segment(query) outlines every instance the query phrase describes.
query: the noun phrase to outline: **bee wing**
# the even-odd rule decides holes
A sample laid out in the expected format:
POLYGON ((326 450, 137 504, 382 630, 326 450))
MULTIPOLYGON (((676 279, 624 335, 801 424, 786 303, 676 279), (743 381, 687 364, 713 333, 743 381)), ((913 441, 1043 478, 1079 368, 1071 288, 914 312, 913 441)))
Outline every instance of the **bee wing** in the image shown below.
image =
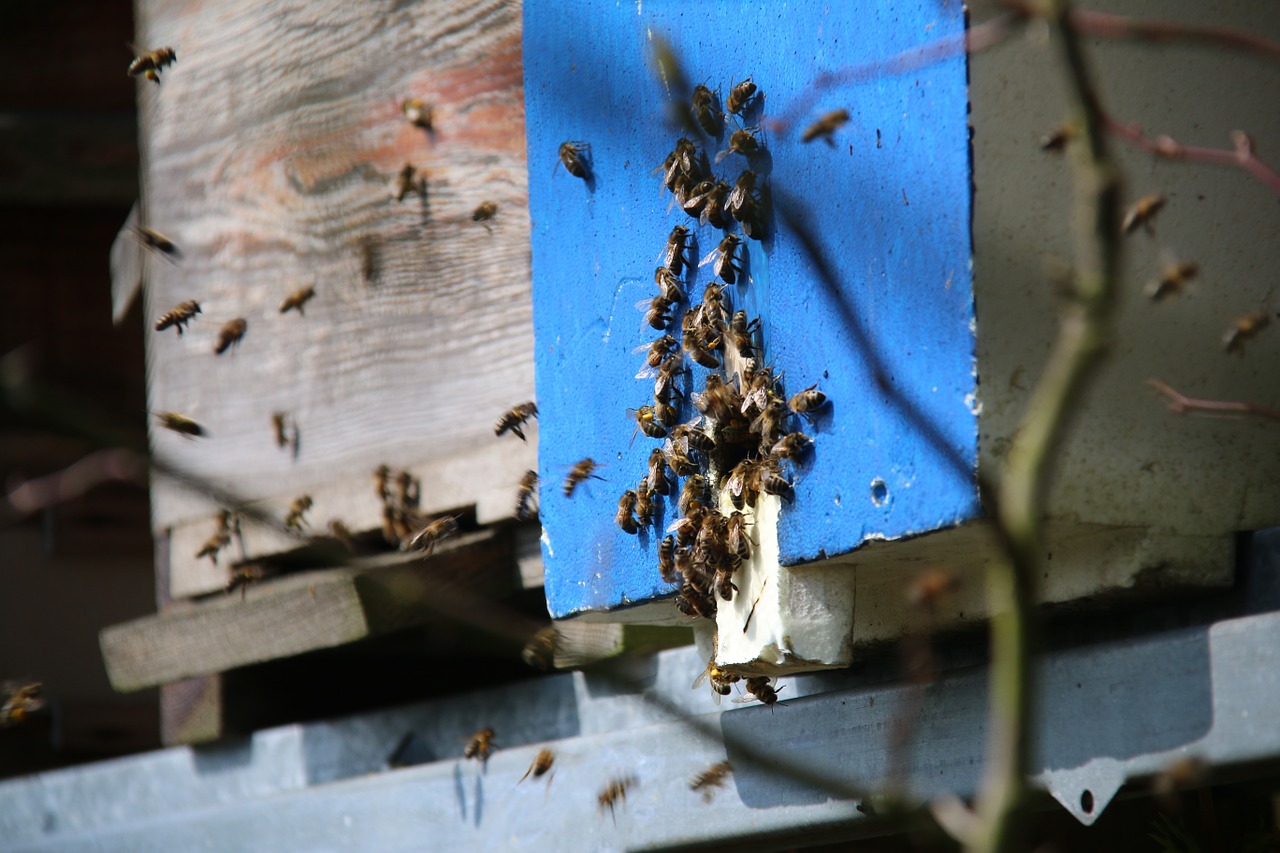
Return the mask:
POLYGON ((715 156, 714 163, 718 165, 725 159, 733 153, 734 153, 732 149, 725 149, 718 152, 715 156))
POLYGON ((651 297, 637 301, 634 306, 639 310, 647 312, 652 305, 653 298, 651 297))
POLYGON ((649 379, 657 375, 658 369, 651 367, 647 365, 636 374, 635 378, 640 380, 649 379))
POLYGON ((714 262, 722 253, 718 245, 717 247, 710 252, 700 260, 698 266, 702 267, 714 262))

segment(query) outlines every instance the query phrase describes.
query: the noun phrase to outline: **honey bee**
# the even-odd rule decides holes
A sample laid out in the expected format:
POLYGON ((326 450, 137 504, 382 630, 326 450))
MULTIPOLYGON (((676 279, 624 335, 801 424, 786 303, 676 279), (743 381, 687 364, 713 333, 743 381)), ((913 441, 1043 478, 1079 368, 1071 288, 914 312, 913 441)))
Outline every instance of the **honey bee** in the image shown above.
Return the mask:
POLYGON ((185 327, 196 315, 202 313, 199 303, 193 299, 181 303, 161 317, 155 324, 155 330, 159 332, 171 327, 175 327, 180 338, 183 334, 185 327))
POLYGON ((484 201, 474 209, 471 215, 472 221, 479 222, 485 226, 488 231, 492 230, 488 224, 489 221, 493 219, 497 211, 497 203, 492 201, 484 201))
POLYGON ((695 501, 704 502, 706 496, 707 484, 706 478, 699 474, 693 474, 687 478, 678 500, 678 507, 681 513, 687 516, 691 505, 695 501))
POLYGON ((696 196, 696 204, 693 208, 698 211, 698 218, 701 224, 705 225, 709 224, 715 228, 720 229, 727 228, 730 224, 725 218, 725 202, 733 187, 723 181, 719 180, 713 182, 708 182, 705 190, 696 196))
POLYGON ((827 399, 825 394, 817 390, 817 382, 808 388, 792 396, 787 403, 789 409, 793 412, 807 417, 812 420, 811 413, 824 405, 827 399))
POLYGON ((340 542, 347 551, 354 553, 356 550, 356 544, 353 536, 349 528, 342 521, 335 519, 331 519, 328 525, 329 531, 333 538, 340 542))
POLYGON ((646 479, 650 490, 657 494, 666 495, 670 494, 671 484, 667 472, 668 467, 666 456, 661 448, 654 448, 650 455, 646 479))
POLYGON ((713 272, 725 282, 731 285, 735 283, 738 275, 742 273, 742 269, 735 262, 735 254, 741 243, 741 238, 734 234, 729 234, 722 239, 717 248, 702 259, 699 266, 704 266, 710 263, 714 263, 713 272))
POLYGON ((1187 283, 1197 277, 1199 273, 1199 264, 1194 261, 1168 263, 1164 268, 1159 278, 1149 283, 1145 290, 1145 294, 1154 301, 1159 301, 1167 296, 1180 294, 1187 283))
POLYGON ((142 76, 159 85, 159 73, 166 67, 176 62, 176 51, 171 47, 164 47, 155 50, 139 53, 135 57, 130 63, 127 72, 127 76, 135 77, 142 76))
MULTIPOLYGON (((521 783, 531 775, 536 779, 541 777, 546 774, 551 770, 555 760, 555 755, 553 751, 547 748, 543 748, 538 752, 526 773, 521 778, 517 784, 521 783)), ((547 783, 550 784, 550 776, 547 783)))
POLYGON ((679 302, 684 298, 684 294, 680 286, 681 282, 674 271, 670 267, 660 266, 655 269, 655 283, 659 286, 662 297, 669 303, 679 302))
POLYGON ((291 310, 296 309, 300 315, 305 315, 304 307, 306 303, 315 296, 315 287, 308 285, 295 290, 284 299, 279 308, 279 313, 284 314, 291 310))
POLYGON ((790 499, 793 494, 793 487, 788 481, 781 477, 770 463, 770 458, 766 458, 760 474, 759 485, 762 490, 769 494, 790 499))
POLYGON ((726 543, 730 551, 742 560, 747 562, 751 557, 751 544, 755 544, 747 531, 748 517, 741 512, 735 511, 728 517, 726 527, 726 543))
POLYGON ((749 701, 753 698, 758 700, 767 706, 773 706, 778 700, 777 691, 771 686, 771 678, 764 676, 757 676, 746 679, 745 686, 748 696, 736 701, 749 701))
POLYGON ((641 300, 635 304, 638 309, 645 311, 644 324, 656 330, 665 330, 671 323, 669 312, 675 300, 670 299, 662 292, 649 299, 641 300))
POLYGON ((374 475, 375 491, 381 501, 385 504, 389 502, 390 498, 389 486, 390 478, 390 469, 385 463, 375 468, 374 475))
MULTIPOLYGON (((714 599, 704 590, 696 588, 686 583, 679 594, 675 598, 675 603, 677 607, 684 615, 692 617, 714 619, 716 612, 716 605, 714 599)), ((718 696, 715 702, 719 703, 718 696)), ((679 553, 676 560, 679 561, 679 553)))
POLYGON ((593 473, 599 466, 592 458, 588 457, 574 464, 563 484, 563 490, 566 498, 571 498, 573 493, 577 486, 589 478, 601 480, 605 479, 593 473))
POLYGON ((669 442, 664 448, 667 464, 677 476, 688 476, 697 472, 699 468, 697 461, 690 457, 685 448, 678 444, 669 442))
POLYGON ((42 708, 45 703, 41 696, 43 687, 42 682, 9 680, 0 684, 0 728, 20 724, 32 713, 42 708))
MULTIPOLYGON (((659 367, 664 359, 678 349, 678 342, 669 335, 665 334, 649 344, 642 344, 634 349, 634 353, 647 352, 645 361, 648 368, 655 369, 659 367)), ((636 378, 647 378, 648 375, 636 378)))
POLYGON ((661 577, 665 583, 674 583, 676 579, 675 558, 675 544, 673 535, 667 535, 661 541, 658 551, 658 563, 661 577))
POLYGON ((527 440, 521 428, 531 417, 536 417, 538 413, 536 402, 530 401, 516 405, 502 415, 495 424, 494 430, 495 436, 500 436, 510 430, 523 441, 527 440))
POLYGON ((1122 222, 1122 233, 1128 235, 1141 226, 1149 232, 1153 233, 1152 223, 1155 217, 1167 202, 1166 197, 1160 193, 1153 193, 1142 197, 1126 210, 1122 222))
POLYGON ((729 314, 724 297, 724 290, 725 286, 714 282, 709 282, 704 289, 703 298, 698 317, 704 339, 709 339, 716 335, 726 324, 729 314))
MULTIPOLYGON (((673 521, 667 528, 667 533, 674 533, 676 543, 682 547, 691 545, 695 540, 701 528, 703 513, 699 507, 696 512, 687 512, 684 516, 673 521)), ((678 552, 676 558, 681 557, 678 552)))
POLYGON ((239 343, 247 330, 247 321, 241 317, 226 322, 219 331, 214 351, 218 355, 222 354, 233 345, 239 343))
POLYGON ((495 734, 493 727, 486 727, 472 734, 464 747, 463 754, 464 758, 469 759, 475 758, 485 763, 493 751, 495 734))
POLYGON ((189 438, 202 437, 207 436, 207 431, 196 421, 186 416, 173 412, 163 411, 156 414, 161 426, 189 438))
POLYGON ((779 439, 768 452, 773 456, 782 458, 795 459, 812 443, 812 438, 800 432, 792 432, 779 439))
POLYGON ((724 488, 728 493, 732 504, 738 511, 746 505, 754 507, 758 499, 762 470, 761 464, 758 460, 744 459, 733 467, 725 479, 724 488))
POLYGON ((208 556, 214 565, 218 565, 218 555, 221 550, 229 545, 231 541, 231 535, 228 529, 222 527, 209 538, 196 553, 196 559, 208 556))
POLYGON ((694 87, 691 98, 693 115, 696 122, 708 136, 717 137, 721 131, 722 127, 722 115, 716 108, 716 97, 714 92, 704 85, 699 85, 694 87))
POLYGON ((647 405, 636 409, 627 409, 625 414, 637 421, 637 431, 642 431, 651 438, 666 438, 667 430, 655 417, 654 406, 647 405))
POLYGON ((404 198, 413 193, 420 194, 420 182, 417 176, 417 169, 407 162, 398 173, 392 184, 393 189, 392 196, 398 202, 403 202, 404 198))
POLYGON ((686 331, 683 337, 683 343, 685 350, 694 362, 709 369, 717 369, 720 365, 719 360, 713 351, 723 342, 717 337, 710 340, 705 339, 700 330, 697 331, 686 331))
POLYGON ((739 176, 725 202, 725 212, 741 223, 746 219, 754 217, 756 208, 755 187, 756 177, 755 173, 749 170, 744 170, 739 176))
POLYGON ((683 442, 687 446, 705 453, 714 452, 716 445, 714 438, 693 424, 681 424, 671 430, 671 436, 674 442, 683 442))
POLYGON ((537 631, 524 646, 521 655, 524 662, 531 667, 543 671, 548 671, 554 667, 558 632, 552 627, 546 627, 537 631))
POLYGON ((598 795, 598 813, 602 812, 607 805, 616 823, 616 805, 620 802, 625 802, 627 791, 636 784, 636 779, 631 776, 613 779, 598 795))
POLYGON ((525 521, 534 520, 537 516, 537 510, 533 505, 539 477, 536 471, 528 470, 522 477, 518 485, 515 513, 516 520, 525 521))
POLYGON ((262 580, 266 575, 266 570, 261 564, 249 563, 234 567, 230 575, 229 581, 224 591, 229 594, 239 588, 244 601, 248 585, 262 580))
POLYGON ((758 89, 749 76, 742 82, 731 85, 730 94, 726 106, 729 113, 734 114, 741 114, 756 94, 758 89))
POLYGON ((653 521, 654 503, 653 492, 649 487, 646 479, 642 478, 637 484, 635 491, 636 496, 635 509, 636 521, 643 525, 650 525, 653 521))
POLYGON ((946 595, 959 587, 959 579, 953 571, 940 568, 931 568, 918 573, 907 589, 905 596, 907 603, 914 608, 933 607, 946 595))
POLYGON ((1077 136, 1080 130, 1073 124, 1068 123, 1060 126, 1042 138, 1039 143, 1040 150, 1054 153, 1063 151, 1069 142, 1077 136))
POLYGON ((403 546, 401 550, 424 550, 428 555, 432 553, 437 543, 446 538, 456 533, 459 529, 457 517, 451 516, 443 516, 429 523, 415 535, 403 546))
POLYGON ((688 371, 684 366, 682 356, 677 353, 667 357, 657 369, 654 390, 655 399, 665 401, 669 400, 674 390, 674 381, 676 376, 684 374, 688 371))
POLYGON ((1226 352, 1242 356, 1245 342, 1254 337, 1270 323, 1270 316, 1262 312, 1254 312, 1239 318, 1223 337, 1222 341, 1226 352))
POLYGON ((558 153, 558 165, 563 165, 566 171, 571 175, 585 180, 588 176, 590 168, 588 157, 583 154, 589 155, 590 149, 590 144, 579 141, 566 141, 559 146, 558 153))
POLYGON ((838 109, 826 114, 809 126, 802 132, 801 139, 802 143, 808 143, 818 138, 823 138, 830 145, 834 146, 833 133, 850 120, 850 113, 845 109, 838 109))
POLYGON ((634 517, 634 513, 637 501, 637 493, 632 490, 626 490, 619 499, 617 512, 615 516, 615 520, 619 527, 626 533, 634 535, 639 533, 639 525, 634 517))
POLYGON ((745 157, 751 157, 760 153, 762 149, 756 137, 752 134, 750 129, 738 129, 730 137, 727 148, 717 153, 714 161, 717 165, 732 154, 739 154, 745 157))
POLYGON ((272 413, 271 420, 274 435, 278 447, 282 449, 288 446, 289 442, 289 438, 287 434, 287 413, 282 411, 272 413))
POLYGON ((313 499, 308 495, 304 495, 295 499, 291 504, 284 521, 285 527, 300 532, 307 523, 304 516, 306 512, 310 510, 313 505, 313 499))
POLYGON ((732 569, 724 567, 716 569, 715 576, 714 585, 717 592, 721 599, 725 601, 731 601, 734 593, 739 590, 732 581, 732 569))
POLYGON ((416 127, 430 132, 434 129, 433 124, 433 108, 422 100, 417 98, 403 100, 402 105, 402 111, 408 123, 416 127))
POLYGON ((170 260, 176 260, 182 258, 182 252, 174 242, 164 235, 152 229, 137 225, 134 229, 135 235, 144 248, 157 253, 170 260))
POLYGON ((739 682, 741 677, 720 668, 715 664, 715 658, 713 653, 706 667, 693 682, 692 689, 698 689, 704 683, 709 682, 712 689, 716 695, 715 700, 718 705, 720 697, 729 695, 732 691, 732 684, 739 682))
POLYGON ((682 225, 675 225, 671 232, 660 256, 662 267, 667 267, 674 276, 679 276, 686 262, 686 254, 690 249, 690 233, 688 228, 682 225))
POLYGON ((745 310, 738 310, 733 316, 729 325, 728 336, 738 354, 744 358, 748 357, 756 351, 753 341, 753 335, 759 329, 761 320, 757 317, 748 322, 745 310))
POLYGON ((704 802, 711 802, 714 796, 714 790, 723 786, 725 777, 732 772, 732 767, 729 761, 723 761, 711 766, 705 771, 690 778, 689 786, 691 791, 701 791, 704 802))
POLYGON ((731 420, 738 412, 742 404, 741 396, 731 385, 725 384, 719 375, 711 374, 707 376, 704 392, 692 394, 692 399, 696 408, 705 415, 717 420, 731 420))

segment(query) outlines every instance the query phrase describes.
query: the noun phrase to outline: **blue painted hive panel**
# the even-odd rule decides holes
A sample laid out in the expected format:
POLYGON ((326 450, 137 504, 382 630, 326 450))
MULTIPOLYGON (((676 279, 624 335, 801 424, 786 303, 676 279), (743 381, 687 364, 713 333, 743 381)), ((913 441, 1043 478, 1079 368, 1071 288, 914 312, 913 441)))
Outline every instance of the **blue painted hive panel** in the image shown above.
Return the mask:
MULTIPOLYGON (((655 296, 654 268, 673 225, 684 224, 695 236, 694 263, 715 248, 725 232, 686 216, 664 191, 660 165, 683 135, 707 153, 706 167, 731 184, 748 167, 758 172, 764 240, 745 239, 749 278, 725 289, 730 307, 762 318, 762 359, 780 373, 787 397, 815 383, 830 398, 813 423, 793 423, 814 438, 812 452, 783 472, 794 485, 793 499, 784 504, 779 529, 781 563, 791 565, 848 552, 871 539, 904 538, 977 517, 974 327, 970 253, 970 170, 965 57, 960 54, 901 73, 871 73, 823 90, 785 129, 769 121, 787 115, 821 74, 864 65, 964 32, 964 11, 957 0, 854 0, 832 4, 562 0, 524 0, 524 48, 530 197, 544 563, 549 610, 557 618, 651 601, 675 592, 657 572, 657 546, 676 513, 672 500, 639 535, 625 535, 614 521, 619 496, 645 475, 650 451, 662 443, 641 433, 626 412, 653 402, 653 379, 635 378, 645 358, 634 349, 658 337, 635 304, 655 296), (654 70, 653 45, 665 38, 691 86, 705 82, 725 103, 732 83, 749 76, 763 94, 748 113, 766 152, 749 160, 737 153, 713 163, 740 120, 730 115, 718 139, 673 124, 666 90, 654 70), (851 115, 829 144, 799 139, 805 126, 838 107, 851 115), (570 139, 590 145, 587 181, 559 167, 558 148, 570 139), (602 466, 567 498, 561 485, 575 462, 590 457, 602 466)), ((713 268, 693 266, 683 286, 691 301, 700 302, 713 268)), ((685 393, 704 387, 707 370, 697 366, 677 384, 685 393)), ((685 401, 682 418, 699 414, 685 401)))

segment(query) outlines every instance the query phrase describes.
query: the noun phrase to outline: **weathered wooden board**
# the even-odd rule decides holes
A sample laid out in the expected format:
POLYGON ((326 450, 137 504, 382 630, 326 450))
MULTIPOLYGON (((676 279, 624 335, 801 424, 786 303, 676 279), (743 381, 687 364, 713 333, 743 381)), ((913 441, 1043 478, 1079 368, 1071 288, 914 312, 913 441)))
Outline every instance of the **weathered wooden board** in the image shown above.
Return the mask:
MULTIPOLYGON (((199 300, 204 310, 184 336, 148 330, 149 407, 186 413, 204 424, 210 437, 195 442, 153 428, 152 449, 196 475, 281 509, 302 492, 314 495, 321 520, 341 516, 350 526, 373 527, 380 508, 367 483, 378 463, 412 469, 423 478, 424 510, 484 504, 482 515, 504 515, 532 450, 511 437, 493 438, 492 422, 508 406, 532 397, 532 348, 519 4, 502 1, 345 4, 332 0, 295 6, 242 2, 170 4, 141 0, 138 42, 175 47, 179 61, 164 71, 160 87, 139 81, 144 221, 177 242, 184 256, 179 264, 154 263, 146 295, 147 325, 183 299, 199 300), (269 419, 276 410, 288 412, 301 430, 298 455, 276 448, 269 419), (426 176, 426 197, 392 198, 391 180, 406 162, 426 176), (435 131, 412 127, 401 114, 401 101, 412 96, 434 105, 435 131), (220 357, 212 353, 219 327, 236 316, 249 322, 244 340, 220 357), (284 296, 307 284, 317 289, 304 315, 277 313, 284 296), (473 209, 487 199, 499 205, 490 227, 470 220, 473 209)), ((198 495, 159 478, 153 489, 153 527, 175 529, 172 567, 175 597, 218 588, 226 575, 198 571, 183 526, 208 527, 213 507, 198 495)))

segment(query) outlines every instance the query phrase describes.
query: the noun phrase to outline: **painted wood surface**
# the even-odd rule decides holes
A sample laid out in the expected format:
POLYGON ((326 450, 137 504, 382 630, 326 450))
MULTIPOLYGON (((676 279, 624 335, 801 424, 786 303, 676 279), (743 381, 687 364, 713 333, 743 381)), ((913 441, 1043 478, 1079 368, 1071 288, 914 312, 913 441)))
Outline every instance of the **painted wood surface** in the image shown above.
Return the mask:
MULTIPOLYGON (((636 604, 671 592, 656 571, 656 552, 673 507, 637 536, 623 535, 612 521, 618 496, 642 477, 653 440, 639 436, 623 410, 651 403, 652 381, 632 379, 644 361, 632 349, 657 337, 632 305, 654 295, 655 259, 675 223, 695 229, 697 259, 715 247, 722 234, 666 207, 659 175, 650 174, 685 132, 664 122, 665 95, 650 68, 653 38, 669 39, 691 85, 705 81, 725 98, 732 82, 750 76, 765 94, 763 113, 791 102, 821 70, 890 54, 964 29, 960 3, 854 3, 810 8, 763 4, 583 3, 526 2, 524 22, 538 398, 541 407, 544 551, 550 612, 557 617, 636 604), (558 145, 568 139, 590 143, 592 182, 554 170, 558 145), (586 456, 605 466, 568 499, 557 486, 573 463, 586 456)), ((759 172, 775 203, 764 242, 749 240, 751 283, 729 288, 732 305, 764 318, 764 360, 783 372, 788 395, 816 383, 832 400, 812 428, 815 452, 792 472, 796 496, 779 521, 780 560, 789 565, 847 552, 867 541, 922 533, 974 518, 978 511, 972 476, 977 454, 973 312, 970 270, 970 173, 965 60, 960 57, 819 101, 805 123, 840 105, 853 115, 832 146, 764 136, 768 153, 749 162, 734 154, 712 170, 731 183, 747 165, 759 172), (801 245, 797 215, 839 275, 836 289, 825 287, 801 245), (888 393, 873 382, 873 359, 889 381, 888 393), (899 399, 909 400, 921 419, 905 416, 899 399)), ((686 289, 696 304, 710 276, 708 266, 692 275, 686 289)), ((707 371, 696 367, 683 391, 701 387, 707 371)), ((710 158, 727 140, 699 138, 710 158)))
MULTIPOLYGON (((510 515, 517 479, 532 462, 533 449, 512 438, 494 439, 493 422, 504 409, 533 395, 519 4, 502 1, 353 4, 328 1, 303 4, 141 2, 138 41, 149 46, 173 45, 179 57, 157 86, 139 81, 145 222, 177 242, 184 256, 180 264, 154 263, 146 297, 149 408, 186 413, 205 425, 210 437, 194 441, 153 428, 152 449, 189 472, 280 512, 299 494, 312 493, 322 527, 332 517, 366 530, 379 524, 380 507, 368 480, 377 464, 411 469, 422 478, 424 512, 481 504, 490 518, 510 515), (187 298, 200 301, 203 311, 183 337, 150 329, 156 318, 187 298), (270 423, 274 411, 286 411, 301 432, 298 454, 277 448, 270 423), (425 179, 425 196, 392 197, 392 180, 407 162, 425 179), (434 131, 413 127, 402 116, 401 102, 415 96, 434 106, 434 131), (249 323, 243 340, 220 357, 212 352, 220 326, 238 316, 249 323), (304 314, 277 311, 284 297, 303 285, 316 287, 304 314), (498 204, 489 223, 472 222, 470 213, 486 199, 498 204)), ((152 499, 154 529, 174 528, 173 593, 178 597, 210 591, 226 583, 225 569, 199 563, 186 543, 206 537, 215 504, 162 478, 155 480, 152 499)))

